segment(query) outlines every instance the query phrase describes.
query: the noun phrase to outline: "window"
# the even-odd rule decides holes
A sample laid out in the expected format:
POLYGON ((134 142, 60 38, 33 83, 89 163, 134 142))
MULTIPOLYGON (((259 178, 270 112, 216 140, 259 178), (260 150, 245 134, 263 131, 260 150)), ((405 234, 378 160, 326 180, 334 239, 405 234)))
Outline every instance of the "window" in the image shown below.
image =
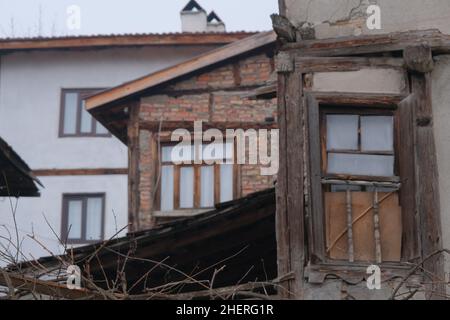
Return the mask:
POLYGON ((308 130, 310 195, 308 209, 310 217, 310 232, 308 239, 312 264, 326 264, 339 265, 347 263, 388 265, 415 260, 419 253, 417 242, 417 225, 414 205, 411 201, 415 176, 413 163, 414 159, 411 142, 410 109, 407 103, 399 97, 384 95, 367 96, 360 94, 342 96, 329 94, 313 93, 307 95, 308 130))
POLYGON ((235 179, 234 166, 230 161, 233 157, 233 144, 225 144, 207 145, 198 144, 181 148, 180 153, 174 156, 172 153, 175 145, 166 145, 161 148, 161 170, 159 194, 159 205, 160 211, 167 212, 177 210, 211 208, 217 203, 226 202, 233 199, 235 190, 234 183, 235 179), (216 160, 222 163, 206 164, 208 160, 216 160), (194 160, 202 159, 201 164, 194 164, 194 160), (176 165, 175 163, 182 162, 187 164, 176 165))
POLYGON ((103 240, 104 226, 104 216, 105 198, 104 194, 80 194, 78 195, 63 195, 62 235, 62 240, 67 239, 67 243, 84 243, 95 242, 103 240))
POLYGON ((107 129, 97 121, 86 111, 84 103, 85 98, 99 91, 98 89, 84 89, 80 90, 74 89, 68 90, 62 90, 61 103, 60 128, 60 137, 81 137, 86 136, 95 137, 107 137, 111 136, 107 129))
POLYGON ((401 258, 401 210, 398 199, 399 179, 395 174, 394 114, 392 110, 336 107, 320 107, 321 114, 322 182, 326 228, 326 242, 328 257, 335 260, 386 262, 398 262, 401 258), (345 231, 344 237, 340 235, 345 231))

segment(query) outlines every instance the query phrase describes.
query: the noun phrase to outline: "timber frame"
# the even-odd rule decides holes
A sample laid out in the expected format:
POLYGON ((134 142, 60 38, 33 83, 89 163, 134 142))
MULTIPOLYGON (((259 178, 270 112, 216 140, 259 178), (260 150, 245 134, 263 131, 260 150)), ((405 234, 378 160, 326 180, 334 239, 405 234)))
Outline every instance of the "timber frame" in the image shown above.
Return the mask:
MULTIPOLYGON (((276 190, 277 210, 276 218, 278 261, 278 275, 286 289, 282 294, 287 298, 303 299, 306 283, 322 283, 329 274, 345 279, 364 278, 367 265, 355 263, 331 263, 325 259, 323 224, 318 213, 322 212, 320 153, 320 139, 312 135, 317 131, 310 129, 319 124, 318 105, 325 104, 392 107, 397 112, 396 123, 400 128, 398 136, 406 146, 399 149, 400 173, 402 187, 401 194, 403 210, 413 213, 401 219, 405 228, 401 241, 409 244, 401 249, 405 261, 424 261, 424 269, 436 277, 443 276, 443 258, 437 254, 436 258, 427 259, 442 248, 437 163, 433 127, 430 72, 433 68, 433 54, 450 52, 450 38, 434 30, 381 35, 354 37, 323 40, 300 40, 282 45, 276 61, 278 80, 277 90, 280 134, 280 166, 276 190), (391 68, 405 72, 407 81, 405 91, 398 94, 314 92, 310 90, 309 73, 316 72, 357 71, 363 68, 391 68)), ((383 264, 383 278, 403 274, 411 268, 411 264, 383 264)), ((426 298, 438 298, 444 285, 428 284, 426 298)))

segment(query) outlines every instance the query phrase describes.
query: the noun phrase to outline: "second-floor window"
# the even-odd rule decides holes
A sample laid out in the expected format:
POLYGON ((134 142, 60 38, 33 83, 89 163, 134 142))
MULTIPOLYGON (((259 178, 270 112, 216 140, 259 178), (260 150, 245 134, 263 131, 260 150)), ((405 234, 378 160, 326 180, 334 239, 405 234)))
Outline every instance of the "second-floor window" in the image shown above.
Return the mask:
POLYGON ((87 97, 99 91, 99 89, 62 89, 61 103, 60 126, 59 133, 60 137, 108 137, 111 135, 106 128, 92 117, 85 109, 84 100, 87 97))
POLYGON ((185 152, 183 156, 174 159, 172 152, 174 146, 166 145, 161 148, 161 166, 159 196, 159 205, 160 211, 167 212, 176 210, 197 209, 212 208, 215 204, 233 200, 235 189, 235 183, 234 164, 228 163, 233 154, 233 144, 221 144, 217 150, 223 150, 223 152, 207 156, 208 152, 204 152, 207 145, 191 146, 189 151, 185 152), (200 151, 203 153, 203 164, 193 164, 194 160, 198 158, 200 151), (206 164, 204 160, 222 160, 221 164, 206 164), (174 164, 174 161, 192 161, 192 164, 174 164))

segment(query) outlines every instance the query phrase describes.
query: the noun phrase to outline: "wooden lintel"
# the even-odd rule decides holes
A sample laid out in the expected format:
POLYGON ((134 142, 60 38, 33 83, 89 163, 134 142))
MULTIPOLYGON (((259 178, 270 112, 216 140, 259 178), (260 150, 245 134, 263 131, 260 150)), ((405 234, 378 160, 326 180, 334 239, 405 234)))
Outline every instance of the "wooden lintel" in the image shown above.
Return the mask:
POLYGON ((299 54, 306 56, 343 56, 400 51, 403 51, 406 47, 419 45, 425 42, 429 45, 432 50, 441 53, 450 52, 450 36, 442 34, 439 30, 426 30, 424 31, 413 31, 393 33, 378 35, 352 36, 335 39, 306 40, 300 42, 284 44, 281 50, 289 51, 294 50, 299 54))

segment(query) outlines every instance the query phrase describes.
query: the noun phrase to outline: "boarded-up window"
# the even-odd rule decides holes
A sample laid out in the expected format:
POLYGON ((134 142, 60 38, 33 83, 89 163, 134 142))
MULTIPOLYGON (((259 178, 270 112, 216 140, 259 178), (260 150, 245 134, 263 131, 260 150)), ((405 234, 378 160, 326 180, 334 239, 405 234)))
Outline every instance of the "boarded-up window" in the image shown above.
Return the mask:
POLYGON ((402 215, 398 193, 400 186, 399 179, 396 175, 395 128, 394 114, 392 110, 355 108, 321 107, 320 123, 322 159, 322 182, 325 219, 326 251, 328 258, 335 260, 370 262, 397 262, 401 260, 402 232, 402 215))
POLYGON ((176 210, 191 209, 212 208, 217 203, 233 200, 235 189, 235 182, 234 165, 229 162, 233 159, 234 148, 233 144, 218 144, 195 144, 179 148, 174 151, 175 145, 164 145, 161 149, 161 170, 160 187, 158 191, 160 210, 166 212, 176 210), (207 162, 214 160, 215 163, 207 162), (193 162, 197 159, 197 163, 193 162))

